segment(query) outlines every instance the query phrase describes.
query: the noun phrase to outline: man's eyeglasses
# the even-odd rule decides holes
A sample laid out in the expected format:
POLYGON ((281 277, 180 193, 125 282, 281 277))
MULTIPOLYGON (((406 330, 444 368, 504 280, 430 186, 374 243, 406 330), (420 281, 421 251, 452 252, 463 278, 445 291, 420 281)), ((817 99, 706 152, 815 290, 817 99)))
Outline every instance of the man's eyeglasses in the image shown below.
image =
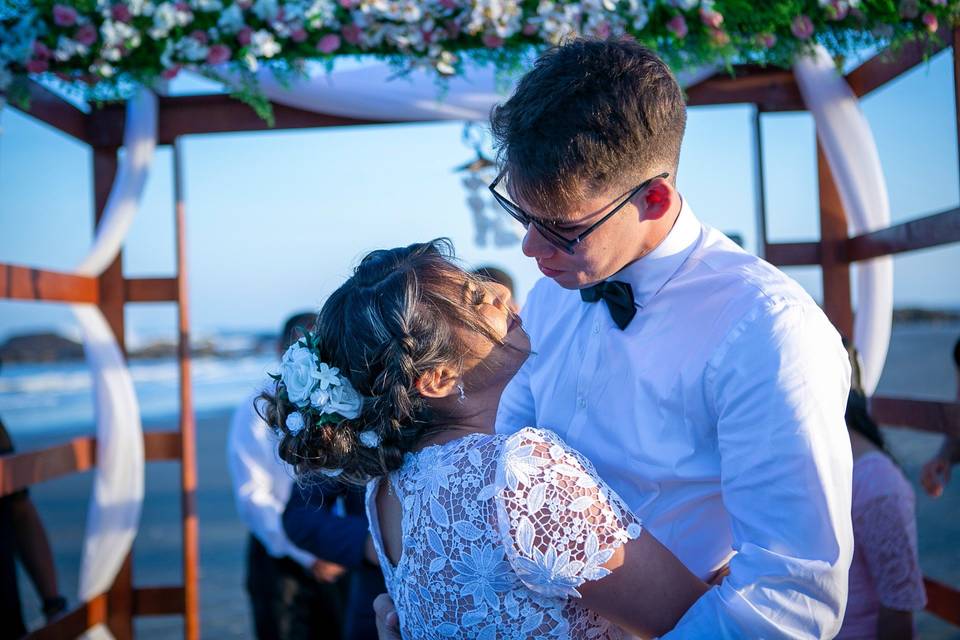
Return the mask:
POLYGON ((573 255, 575 247, 600 226, 618 212, 638 193, 647 187, 655 180, 668 178, 670 173, 662 173, 643 182, 628 192, 625 198, 615 207, 596 222, 572 239, 566 237, 546 223, 529 214, 514 203, 503 193, 497 188, 506 189, 502 186, 506 176, 506 170, 503 170, 489 187, 490 191, 500 205, 526 228, 532 224, 547 241, 568 254, 573 255))

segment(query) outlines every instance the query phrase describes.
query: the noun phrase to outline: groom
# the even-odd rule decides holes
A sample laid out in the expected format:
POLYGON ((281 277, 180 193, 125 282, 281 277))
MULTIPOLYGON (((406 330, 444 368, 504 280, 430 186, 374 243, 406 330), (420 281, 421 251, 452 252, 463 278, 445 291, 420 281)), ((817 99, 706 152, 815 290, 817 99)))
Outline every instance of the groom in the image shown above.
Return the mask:
MULTIPOLYGON (((496 429, 509 433, 530 424, 551 428, 587 457, 657 538, 705 581, 729 563, 729 574, 687 611, 669 638, 830 638, 839 630, 846 602, 847 576, 853 548, 850 514, 852 461, 843 418, 850 372, 840 337, 814 302, 795 282, 702 223, 674 187, 686 116, 682 93, 665 63, 637 43, 578 40, 543 55, 491 119, 505 170, 491 188, 502 206, 528 226, 522 249, 546 275, 530 292, 523 314, 533 353, 502 395, 496 429)), ((380 600, 377 614, 382 625, 387 602, 380 600)))

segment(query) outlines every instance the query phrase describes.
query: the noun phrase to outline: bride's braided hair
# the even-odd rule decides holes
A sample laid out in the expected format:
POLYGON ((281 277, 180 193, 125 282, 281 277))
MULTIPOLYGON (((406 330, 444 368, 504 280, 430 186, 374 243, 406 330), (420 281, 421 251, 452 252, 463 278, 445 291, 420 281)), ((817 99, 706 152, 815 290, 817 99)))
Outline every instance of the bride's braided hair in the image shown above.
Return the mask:
POLYGON ((445 364, 458 367, 467 353, 458 329, 480 333, 493 341, 497 340, 465 295, 466 287, 475 278, 454 264, 454 252, 449 240, 441 239, 400 248, 375 251, 364 257, 352 276, 328 298, 317 318, 319 360, 339 369, 364 399, 359 417, 334 424, 312 424, 293 434, 286 426, 286 415, 298 409, 276 390, 262 394, 257 401, 259 412, 280 437, 279 456, 292 465, 301 479, 317 471, 338 472, 341 480, 358 484, 401 467, 405 452, 412 450, 425 434, 441 427, 443 416, 437 416, 416 389, 416 380, 424 373, 445 364), (359 434, 372 431, 379 438, 379 447, 364 446, 359 434))

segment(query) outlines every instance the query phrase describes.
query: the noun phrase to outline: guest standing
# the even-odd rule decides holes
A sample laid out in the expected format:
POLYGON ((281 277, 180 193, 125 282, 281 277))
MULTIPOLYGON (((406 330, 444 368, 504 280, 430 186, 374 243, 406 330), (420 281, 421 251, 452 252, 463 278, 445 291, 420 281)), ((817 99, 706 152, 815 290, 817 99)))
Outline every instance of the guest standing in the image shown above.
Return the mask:
POLYGON ((849 576, 849 595, 843 625, 837 638, 845 640, 896 640, 914 638, 913 612, 924 608, 926 601, 925 590, 919 565, 913 491, 907 480, 887 451, 883 437, 877 425, 868 413, 866 397, 860 384, 860 373, 856 351, 848 345, 852 365, 851 388, 845 417, 854 457, 852 511, 854 542, 854 554, 849 576))
MULTIPOLYGON (((291 640, 341 637, 343 603, 346 586, 345 570, 342 566, 322 560, 292 544, 283 531, 281 517, 291 492, 293 473, 277 456, 277 444, 270 429, 256 413, 251 398, 240 404, 233 417, 228 440, 228 459, 238 513, 250 531, 248 546, 246 587, 250 598, 256 635, 259 640, 291 640)), ((315 314, 304 313, 293 316, 286 322, 278 345, 281 353, 305 331, 313 326, 315 314)))
MULTIPOLYGON (((921 482, 927 493, 933 497, 940 497, 950 480, 952 466, 960 462, 960 435, 946 435, 940 449, 937 454, 924 465, 921 474, 921 482)), ((957 386, 955 399, 960 403, 960 339, 958 339, 953 348, 953 358, 957 386)))

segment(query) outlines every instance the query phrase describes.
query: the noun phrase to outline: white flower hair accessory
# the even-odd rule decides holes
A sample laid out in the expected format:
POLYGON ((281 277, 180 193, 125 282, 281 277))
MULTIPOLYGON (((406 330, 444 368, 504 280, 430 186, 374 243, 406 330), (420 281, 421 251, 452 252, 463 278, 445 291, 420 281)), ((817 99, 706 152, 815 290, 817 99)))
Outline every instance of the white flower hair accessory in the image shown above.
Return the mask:
POLYGON ((287 430, 294 435, 311 425, 336 424, 359 417, 362 409, 363 398, 352 385, 349 379, 341 373, 339 369, 321 361, 318 355, 319 335, 308 332, 303 337, 288 348, 281 359, 280 373, 270 375, 278 383, 278 395, 285 393, 287 398, 298 410, 288 415, 286 421, 287 430))

